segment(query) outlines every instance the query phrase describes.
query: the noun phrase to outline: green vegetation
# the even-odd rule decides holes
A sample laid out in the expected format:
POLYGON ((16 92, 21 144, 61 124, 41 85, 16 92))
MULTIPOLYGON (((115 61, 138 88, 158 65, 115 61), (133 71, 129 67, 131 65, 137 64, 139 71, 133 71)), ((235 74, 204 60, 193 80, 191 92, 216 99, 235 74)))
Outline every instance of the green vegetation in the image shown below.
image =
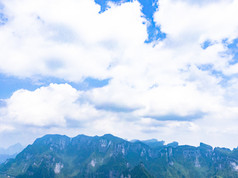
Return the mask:
POLYGON ((176 142, 169 145, 164 145, 162 141, 157 143, 153 140, 148 142, 144 141, 129 142, 120 138, 108 134, 101 137, 89 137, 84 135, 80 135, 72 139, 66 136, 56 135, 47 135, 38 139, 31 145, 26 148, 14 158, 0 165, 0 171, 2 177, 13 176, 19 178, 41 177, 45 178, 82 177, 103 178, 116 177, 130 178, 176 177, 180 178, 192 177, 207 177, 216 178, 220 177, 227 178, 238 177, 238 153, 237 149, 231 150, 224 148, 217 148, 213 149, 211 146, 201 143, 200 147, 186 146, 178 146, 176 142))

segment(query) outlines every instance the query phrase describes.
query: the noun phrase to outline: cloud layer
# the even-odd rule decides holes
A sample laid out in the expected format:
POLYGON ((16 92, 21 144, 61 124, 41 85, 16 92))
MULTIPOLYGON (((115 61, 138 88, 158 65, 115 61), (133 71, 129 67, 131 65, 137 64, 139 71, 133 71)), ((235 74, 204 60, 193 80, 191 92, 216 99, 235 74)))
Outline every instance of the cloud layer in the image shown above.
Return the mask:
POLYGON ((66 83, 41 86, 33 91, 22 89, 15 91, 10 98, 3 100, 5 104, 0 109, 0 141, 4 140, 7 135, 13 137, 23 130, 32 135, 29 140, 46 133, 62 133, 73 135, 81 133, 93 135, 98 134, 110 133, 130 139, 137 138, 143 139, 152 137, 169 141, 176 140, 183 144, 192 144, 196 145, 201 141, 217 146, 223 146, 236 147, 238 126, 237 73, 238 63, 230 63, 235 57, 228 47, 238 36, 238 22, 237 17, 238 0, 222 1, 159 0, 159 7, 153 16, 156 23, 167 36, 164 40, 145 43, 148 37, 147 30, 148 23, 141 11, 141 4, 136 1, 124 3, 117 5, 110 3, 107 12, 99 13, 101 7, 91 0, 34 0, 3 0, 1 12, 8 19, 6 23, 0 26, 0 71, 4 74, 21 78, 29 78, 33 80, 40 78, 43 82, 45 77, 54 77, 70 82, 80 82, 89 77, 101 80, 109 79, 108 85, 83 91, 78 90, 66 83))

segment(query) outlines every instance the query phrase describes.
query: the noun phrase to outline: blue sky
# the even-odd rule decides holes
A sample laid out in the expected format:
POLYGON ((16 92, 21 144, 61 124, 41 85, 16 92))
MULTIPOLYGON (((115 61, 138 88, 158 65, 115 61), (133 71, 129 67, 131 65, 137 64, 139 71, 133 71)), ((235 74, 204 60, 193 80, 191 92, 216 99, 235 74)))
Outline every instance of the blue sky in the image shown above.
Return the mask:
POLYGON ((186 0, 153 0, 123 1, 81 0, 77 1, 69 0, 41 0, 1 0, 0 5, 0 141, 5 146, 19 142, 26 144, 30 143, 36 138, 45 134, 52 133, 66 134, 73 137, 78 134, 99 135, 110 133, 128 139, 145 139, 154 138, 168 142, 177 141, 182 144, 198 145, 200 141, 216 146, 237 147, 238 113, 238 28, 237 14, 238 0, 213 0, 206 1, 186 0))

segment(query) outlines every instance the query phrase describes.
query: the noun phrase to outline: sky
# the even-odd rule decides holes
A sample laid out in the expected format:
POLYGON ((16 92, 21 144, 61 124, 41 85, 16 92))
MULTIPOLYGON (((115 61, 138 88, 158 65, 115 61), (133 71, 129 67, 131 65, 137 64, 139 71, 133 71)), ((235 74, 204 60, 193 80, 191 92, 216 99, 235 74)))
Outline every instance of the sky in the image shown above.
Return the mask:
POLYGON ((201 142, 214 146, 234 148, 238 147, 238 15, 238 0, 112 0, 0 0, 0 147, 5 147, 19 142, 24 145, 31 143, 38 137, 48 134, 64 134, 71 137, 81 134, 94 136, 110 133, 128 140, 135 139, 145 140, 153 138, 167 142, 177 141, 181 144, 187 144, 197 146, 201 142))

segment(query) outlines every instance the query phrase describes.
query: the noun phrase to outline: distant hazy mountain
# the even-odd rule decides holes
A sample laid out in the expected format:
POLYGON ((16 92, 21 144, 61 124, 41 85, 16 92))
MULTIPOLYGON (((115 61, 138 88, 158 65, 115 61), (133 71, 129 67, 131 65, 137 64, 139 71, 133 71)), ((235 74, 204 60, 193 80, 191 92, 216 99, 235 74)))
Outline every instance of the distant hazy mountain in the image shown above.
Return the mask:
POLYGON ((12 145, 7 148, 8 149, 0 148, 0 154, 6 154, 10 155, 21 152, 22 151, 24 147, 19 143, 12 145))
POLYGON ((27 147, 14 158, 0 165, 0 177, 9 176, 20 178, 26 177, 43 178, 73 177, 100 178, 130 178, 173 177, 197 178, 208 177, 221 177, 238 178, 238 149, 231 150, 224 148, 217 148, 213 149, 211 146, 201 143, 199 147, 187 146, 179 146, 176 142, 170 145, 159 144, 150 146, 151 143, 158 143, 154 140, 139 142, 141 141, 130 142, 108 134, 101 137, 96 136, 92 137, 82 135, 72 138, 60 135, 47 135, 38 139, 31 145, 27 147))
POLYGON ((151 140, 146 140, 140 141, 148 145, 152 148, 156 148, 159 147, 164 146, 165 141, 164 143, 164 141, 159 141, 156 139, 149 139, 151 140))
POLYGON ((21 144, 17 143, 17 144, 11 146, 6 149, 2 148, 0 148, 0 163, 2 163, 8 159, 11 158, 15 158, 16 155, 21 152, 24 148, 21 144))

